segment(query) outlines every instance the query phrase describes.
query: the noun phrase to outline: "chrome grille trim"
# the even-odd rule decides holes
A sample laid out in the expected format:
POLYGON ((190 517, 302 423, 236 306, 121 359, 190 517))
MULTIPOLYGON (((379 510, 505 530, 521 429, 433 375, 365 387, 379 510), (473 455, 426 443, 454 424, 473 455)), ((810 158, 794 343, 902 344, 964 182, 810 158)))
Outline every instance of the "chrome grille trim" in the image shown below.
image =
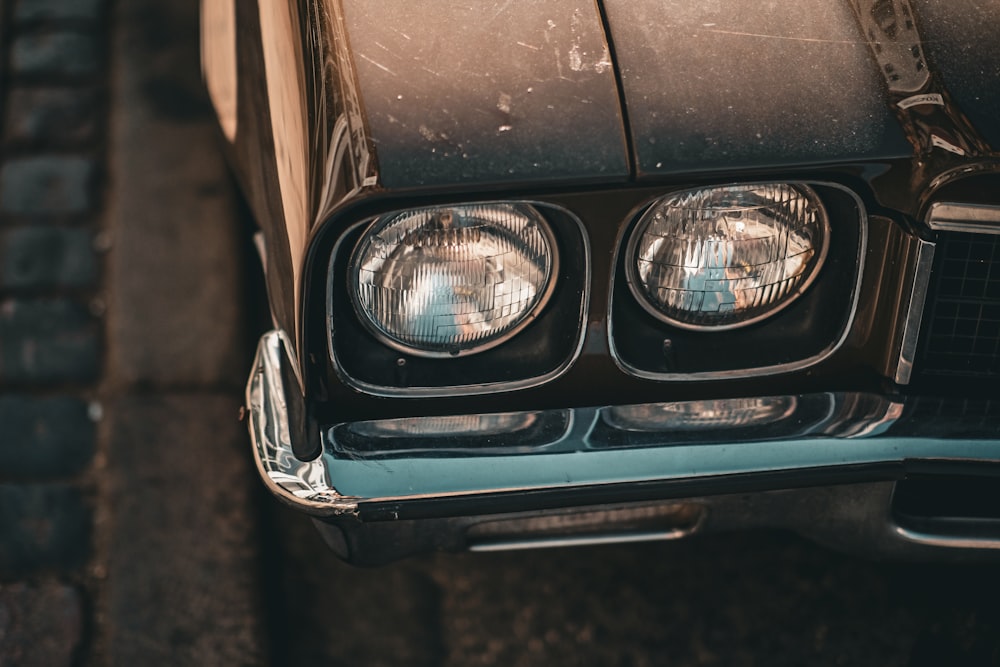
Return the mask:
POLYGON ((1000 206, 946 202, 937 202, 931 205, 927 215, 927 224, 933 231, 950 231, 983 234, 1000 234, 1000 206))
POLYGON ((929 288, 935 250, 935 243, 920 241, 917 250, 916 266, 902 333, 900 352, 894 379, 897 384, 906 385, 911 381, 925 304, 929 288))

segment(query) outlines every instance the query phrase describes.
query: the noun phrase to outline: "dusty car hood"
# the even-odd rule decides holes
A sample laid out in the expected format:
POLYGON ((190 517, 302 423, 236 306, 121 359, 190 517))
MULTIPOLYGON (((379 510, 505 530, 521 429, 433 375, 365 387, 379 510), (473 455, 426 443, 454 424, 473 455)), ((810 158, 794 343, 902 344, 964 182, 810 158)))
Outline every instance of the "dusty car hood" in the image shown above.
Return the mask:
POLYGON ((1000 7, 992 0, 912 0, 913 7, 921 21, 925 49, 932 65, 947 86, 955 101, 995 151, 1000 145, 1000 39, 1000 7))
POLYGON ((343 2, 342 7, 367 123, 377 153, 381 184, 388 188, 533 181, 624 181, 629 175, 628 153, 617 86, 600 14, 595 3, 566 0, 531 2, 457 3, 450 0, 427 0, 419 3, 343 2))
POLYGON ((645 0, 604 0, 627 106, 639 176, 686 171, 910 156, 919 140, 903 131, 896 113, 900 97, 939 85, 951 90, 945 99, 972 117, 974 129, 996 140, 1000 93, 1000 51, 995 44, 1000 12, 981 0, 803 0, 796 2, 645 0))
POLYGON ((846 1, 814 0, 781 3, 752 0, 721 2, 689 2, 685 0, 604 0, 620 70, 640 176, 668 172, 908 155, 910 150, 884 99, 880 78, 851 8, 846 1))
POLYGON ((929 63, 951 89, 957 104, 992 143, 1000 143, 1000 50, 994 37, 1000 27, 1000 14, 983 0, 804 0, 792 4, 746 0, 602 0, 602 6, 570 0, 541 3, 499 2, 473 6, 441 0, 418 3, 344 2, 343 10, 367 121, 378 156, 381 183, 388 188, 557 181, 615 181, 676 173, 902 158, 913 155, 914 147, 895 115, 882 66, 869 42, 886 38, 866 32, 858 13, 877 23, 888 13, 914 13, 929 63))

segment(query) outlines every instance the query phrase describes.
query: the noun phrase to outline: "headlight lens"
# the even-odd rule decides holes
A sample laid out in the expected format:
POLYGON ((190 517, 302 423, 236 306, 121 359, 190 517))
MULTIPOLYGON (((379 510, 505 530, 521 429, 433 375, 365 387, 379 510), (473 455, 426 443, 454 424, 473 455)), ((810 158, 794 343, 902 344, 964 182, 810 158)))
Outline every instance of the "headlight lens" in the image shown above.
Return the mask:
POLYGON ((639 220, 629 246, 629 285, 644 308, 663 321, 688 329, 730 329, 754 323, 783 309, 808 287, 821 267, 828 249, 829 225, 826 212, 817 194, 805 185, 763 184, 725 186, 686 191, 658 200, 639 220))
POLYGON ((470 205, 414 209, 378 218, 361 239, 351 261, 354 303, 362 321, 388 345, 417 356, 445 356, 482 351, 499 344, 528 324, 543 306, 552 289, 557 265, 556 243, 547 222, 533 206, 521 203, 487 203, 470 205))

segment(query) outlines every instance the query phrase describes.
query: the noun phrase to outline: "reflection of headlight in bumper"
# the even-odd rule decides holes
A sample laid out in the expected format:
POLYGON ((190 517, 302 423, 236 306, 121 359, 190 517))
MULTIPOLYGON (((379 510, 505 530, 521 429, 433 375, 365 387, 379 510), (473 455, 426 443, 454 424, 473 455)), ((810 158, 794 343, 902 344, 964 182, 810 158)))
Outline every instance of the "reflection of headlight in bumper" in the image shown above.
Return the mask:
POLYGON ((504 433, 515 433, 528 429, 538 421, 539 412, 477 415, 409 418, 354 423, 349 425, 350 431, 358 436, 378 438, 468 436, 494 435, 504 433))
POLYGON ((772 423, 788 416, 795 411, 797 404, 796 396, 780 396, 776 397, 723 399, 609 407, 604 412, 604 418, 610 426, 629 431, 697 431, 772 423))
POLYGON ((411 455, 418 450, 441 454, 466 450, 480 454, 498 454, 532 450, 547 446, 563 438, 571 422, 569 410, 526 412, 408 418, 349 423, 332 427, 327 436, 335 450, 352 453, 381 456, 403 453, 411 455))

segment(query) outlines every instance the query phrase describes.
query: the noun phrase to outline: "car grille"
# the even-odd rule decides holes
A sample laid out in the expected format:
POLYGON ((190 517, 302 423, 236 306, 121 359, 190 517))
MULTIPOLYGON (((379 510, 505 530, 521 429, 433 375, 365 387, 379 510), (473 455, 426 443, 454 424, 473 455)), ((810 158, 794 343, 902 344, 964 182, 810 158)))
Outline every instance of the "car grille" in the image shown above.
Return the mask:
POLYGON ((971 439, 994 439, 1000 430, 1000 400, 975 398, 977 399, 943 398, 920 396, 906 399, 906 410, 904 416, 892 425, 890 432, 892 436, 907 437, 971 439))
POLYGON ((1000 375, 1000 235, 949 233, 943 234, 938 245, 938 254, 923 326, 923 357, 920 370, 924 375, 990 378, 1000 375))

